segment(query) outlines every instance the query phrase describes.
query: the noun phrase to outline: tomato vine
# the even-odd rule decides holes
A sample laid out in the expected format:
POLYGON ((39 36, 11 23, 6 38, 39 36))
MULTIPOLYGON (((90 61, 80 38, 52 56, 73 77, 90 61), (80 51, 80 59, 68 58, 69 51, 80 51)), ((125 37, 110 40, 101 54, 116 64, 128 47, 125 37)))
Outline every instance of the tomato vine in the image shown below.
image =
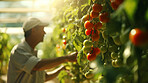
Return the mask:
MULTIPOLYGON (((75 63, 67 63, 66 65, 69 67, 70 73, 69 77, 76 83, 82 82, 86 80, 90 82, 96 82, 101 83, 99 82, 108 83, 119 83, 144 82, 148 82, 147 80, 143 78, 148 77, 148 75, 144 74, 148 68, 144 69, 148 58, 148 43, 145 34, 148 33, 147 25, 148 23, 147 14, 147 7, 146 3, 148 3, 146 0, 77 0, 73 1, 65 0, 65 5, 61 11, 59 11, 59 16, 54 17, 55 25, 59 25, 55 29, 65 28, 65 31, 60 31, 62 32, 58 35, 65 36, 64 39, 67 42, 63 44, 67 47, 62 49, 65 55, 66 54, 74 51, 78 51, 77 62, 75 63), (129 38, 130 31, 136 28, 140 29, 145 31, 144 38, 134 38, 138 36, 133 36, 129 38), (135 41, 138 42, 138 39, 141 45, 135 45, 135 41), (92 67, 90 64, 94 62, 96 66, 92 67), (146 39, 146 41, 142 42, 143 39, 146 39), (143 16, 140 18, 141 14, 143 16)), ((62 75, 62 72, 59 76, 59 79, 64 79, 64 77, 68 77, 68 74, 62 75)), ((62 38, 60 39, 62 43, 62 38)))

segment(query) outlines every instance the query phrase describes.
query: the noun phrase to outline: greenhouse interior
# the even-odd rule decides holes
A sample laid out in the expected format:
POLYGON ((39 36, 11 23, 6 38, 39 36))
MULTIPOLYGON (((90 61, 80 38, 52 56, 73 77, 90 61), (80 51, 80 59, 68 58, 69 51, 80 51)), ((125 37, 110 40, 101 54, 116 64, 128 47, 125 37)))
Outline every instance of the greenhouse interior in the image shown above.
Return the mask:
POLYGON ((148 83, 148 27, 148 0, 0 0, 0 83, 148 83))

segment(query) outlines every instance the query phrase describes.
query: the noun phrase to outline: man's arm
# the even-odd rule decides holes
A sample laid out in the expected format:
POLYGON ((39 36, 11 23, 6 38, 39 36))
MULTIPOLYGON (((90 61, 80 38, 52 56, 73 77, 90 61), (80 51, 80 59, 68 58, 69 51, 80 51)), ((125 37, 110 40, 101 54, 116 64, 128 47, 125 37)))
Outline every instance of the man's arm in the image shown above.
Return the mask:
POLYGON ((75 62, 76 60, 77 53, 75 52, 71 54, 67 56, 65 56, 60 57, 49 59, 43 59, 37 63, 37 65, 32 69, 35 71, 40 71, 52 68, 57 66, 61 64, 61 63, 70 62, 75 62))
POLYGON ((62 70, 66 68, 63 66, 62 66, 57 69, 53 71, 48 74, 45 75, 45 81, 51 80, 52 79, 56 77, 57 77, 57 76, 60 72, 62 70))

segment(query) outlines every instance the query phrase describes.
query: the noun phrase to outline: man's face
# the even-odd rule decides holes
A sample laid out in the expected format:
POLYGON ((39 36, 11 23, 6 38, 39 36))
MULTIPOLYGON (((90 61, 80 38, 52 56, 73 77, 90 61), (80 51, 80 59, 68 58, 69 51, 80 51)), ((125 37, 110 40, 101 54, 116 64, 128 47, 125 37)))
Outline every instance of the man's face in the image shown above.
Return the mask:
POLYGON ((34 28, 34 37, 36 37, 36 41, 41 42, 43 42, 44 36, 44 34, 46 34, 44 30, 44 27, 42 26, 38 26, 34 28))

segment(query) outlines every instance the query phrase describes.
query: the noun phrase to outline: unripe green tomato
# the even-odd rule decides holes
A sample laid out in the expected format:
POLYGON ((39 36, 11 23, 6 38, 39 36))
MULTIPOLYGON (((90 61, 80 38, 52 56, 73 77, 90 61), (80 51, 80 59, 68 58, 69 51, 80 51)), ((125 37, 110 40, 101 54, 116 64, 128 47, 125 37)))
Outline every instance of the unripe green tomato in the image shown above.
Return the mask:
POLYGON ((92 41, 86 40, 84 40, 83 45, 86 47, 91 47, 93 45, 92 41))
POLYGON ((112 60, 112 66, 115 67, 119 67, 115 64, 115 60, 112 60))
POLYGON ((108 39, 108 35, 107 32, 103 31, 102 33, 102 37, 105 39, 108 39))
POLYGON ((63 35, 63 39, 66 39, 68 37, 64 36, 63 35))
POLYGON ((84 53, 87 53, 91 51, 91 47, 82 46, 84 47, 82 48, 84 53))
POLYGON ((74 21, 74 19, 68 19, 68 23, 70 23, 74 21))
POLYGON ((76 80, 78 78, 76 77, 71 77, 71 80, 76 80))
POLYGON ((107 80, 103 77, 105 76, 100 75, 98 78, 98 79, 97 83, 107 83, 107 80))
POLYGON ((113 59, 117 59, 118 57, 118 53, 112 52, 111 55, 112 60, 113 59))
POLYGON ((115 63, 117 67, 121 67, 123 65, 123 61, 121 59, 117 59, 116 58, 115 63))
POLYGON ((100 47, 101 52, 104 53, 107 51, 107 47, 103 45, 103 46, 100 47))
POLYGON ((120 40, 120 36, 112 36, 113 40, 116 45, 121 45, 122 44, 120 40))
POLYGON ((85 77, 88 79, 92 78, 94 75, 92 72, 93 71, 89 71, 85 73, 85 77))

